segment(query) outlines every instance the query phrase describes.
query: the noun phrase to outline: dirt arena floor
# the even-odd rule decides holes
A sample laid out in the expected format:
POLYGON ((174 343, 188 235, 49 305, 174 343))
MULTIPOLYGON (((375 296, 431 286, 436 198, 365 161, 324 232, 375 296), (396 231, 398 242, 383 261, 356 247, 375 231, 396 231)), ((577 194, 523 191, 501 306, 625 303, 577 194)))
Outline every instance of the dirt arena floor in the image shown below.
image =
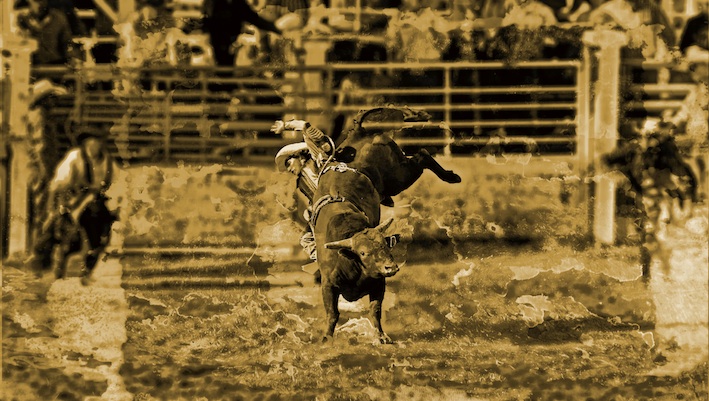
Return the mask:
POLYGON ((668 226, 667 237, 673 251, 671 272, 663 272, 655 265, 649 284, 642 281, 635 247, 573 249, 565 246, 511 246, 495 244, 454 244, 457 257, 442 261, 409 263, 388 282, 383 325, 396 344, 378 345, 372 326, 366 318, 366 303, 344 303, 334 343, 321 344, 324 316, 318 288, 297 263, 282 263, 254 269, 254 259, 247 256, 218 256, 169 260, 146 255, 111 257, 97 267, 95 284, 83 288, 74 268, 67 279, 55 281, 50 273, 38 281, 20 264, 2 268, 3 335, 2 381, 3 400, 558 400, 707 400, 707 346, 708 342, 707 207, 702 207, 688 220, 668 226))

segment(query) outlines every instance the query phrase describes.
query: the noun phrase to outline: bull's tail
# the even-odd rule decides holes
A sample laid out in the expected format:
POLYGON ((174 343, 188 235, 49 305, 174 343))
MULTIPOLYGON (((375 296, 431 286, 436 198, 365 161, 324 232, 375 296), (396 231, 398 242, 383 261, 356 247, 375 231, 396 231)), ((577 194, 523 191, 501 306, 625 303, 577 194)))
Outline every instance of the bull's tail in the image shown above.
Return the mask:
POLYGON ((345 137, 343 130, 345 129, 346 115, 343 113, 339 113, 334 119, 330 137, 332 138, 335 143, 336 148, 341 144, 345 137))

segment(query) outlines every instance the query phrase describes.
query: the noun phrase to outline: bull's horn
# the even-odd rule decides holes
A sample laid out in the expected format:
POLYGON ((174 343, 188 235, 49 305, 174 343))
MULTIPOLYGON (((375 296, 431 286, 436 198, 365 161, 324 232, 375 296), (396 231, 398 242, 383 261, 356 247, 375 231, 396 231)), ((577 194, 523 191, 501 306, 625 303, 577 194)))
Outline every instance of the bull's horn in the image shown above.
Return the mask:
POLYGON ((353 242, 352 238, 347 238, 342 240, 330 242, 325 244, 325 248, 330 249, 347 249, 351 250, 353 246, 353 242))
POLYGON ((389 219, 382 223, 376 227, 379 231, 384 232, 385 232, 392 223, 393 222, 393 218, 389 218, 389 219))

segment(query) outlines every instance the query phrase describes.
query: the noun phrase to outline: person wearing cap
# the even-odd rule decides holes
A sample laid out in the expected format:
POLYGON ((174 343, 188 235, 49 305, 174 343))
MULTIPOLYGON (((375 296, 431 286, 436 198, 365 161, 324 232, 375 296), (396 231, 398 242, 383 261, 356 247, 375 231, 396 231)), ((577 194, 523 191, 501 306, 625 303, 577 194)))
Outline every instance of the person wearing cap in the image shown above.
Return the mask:
POLYGON ((80 250, 79 238, 83 237, 88 246, 81 274, 81 284, 88 285, 91 281, 91 275, 99 259, 100 254, 109 243, 112 223, 116 220, 116 211, 108 211, 106 191, 110 186, 118 166, 107 150, 105 144, 106 134, 96 130, 84 128, 77 137, 78 147, 71 148, 57 167, 49 183, 47 205, 47 217, 39 231, 30 265, 38 275, 51 266, 53 251, 58 245, 62 251, 62 258, 55 273, 57 278, 64 278, 67 254, 80 250))

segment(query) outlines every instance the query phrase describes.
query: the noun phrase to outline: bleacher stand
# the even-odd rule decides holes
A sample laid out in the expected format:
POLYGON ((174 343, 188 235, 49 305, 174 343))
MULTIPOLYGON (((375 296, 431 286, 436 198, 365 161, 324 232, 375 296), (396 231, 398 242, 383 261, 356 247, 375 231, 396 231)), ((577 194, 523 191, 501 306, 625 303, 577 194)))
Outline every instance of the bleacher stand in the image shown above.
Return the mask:
MULTIPOLYGON (((221 44, 218 56, 208 44, 210 25, 214 25, 214 13, 208 10, 216 3, 210 0, 140 0, 133 27, 125 36, 135 33, 141 42, 135 49, 150 50, 152 54, 142 56, 148 66, 200 68, 212 65, 231 67, 224 77, 248 77, 254 67, 290 68, 302 64, 302 37, 312 36, 326 38, 332 44, 326 58, 329 63, 365 63, 406 62, 412 66, 441 61, 500 61, 510 64, 539 60, 578 60, 581 56, 581 35, 588 29, 627 29, 635 39, 648 33, 662 32, 662 43, 639 47, 625 57, 653 58, 656 62, 671 61, 675 43, 668 21, 654 0, 613 0, 605 2, 574 0, 468 0, 451 2, 404 0, 345 0, 313 3, 306 10, 304 1, 255 1, 251 4, 264 21, 273 20, 275 29, 292 30, 280 48, 258 29, 249 26, 235 45, 232 35, 221 44), (234 69, 235 55, 247 69, 234 69), (643 23, 660 25, 663 29, 644 27, 643 23), (192 22, 204 17, 203 27, 192 22), (607 27, 592 26, 590 20, 607 27)), ((455 108, 466 104, 552 101, 571 102, 566 94, 517 93, 452 94, 448 100, 438 93, 416 93, 416 89, 443 87, 443 70, 427 68, 352 70, 338 69, 331 73, 329 105, 342 109, 362 103, 374 105, 390 102, 441 104, 449 100, 455 108), (393 96, 382 92, 387 89, 410 88, 412 93, 393 96), (380 90, 375 95, 366 92, 373 88, 380 90)), ((529 69, 522 75, 495 69, 478 68, 452 72, 450 85, 454 87, 491 87, 572 84, 571 70, 529 69)), ((623 91, 624 117, 640 120, 653 113, 639 106, 648 96, 640 93, 635 86, 649 82, 670 83, 689 78, 689 74, 669 67, 652 69, 640 65, 627 69, 628 78, 623 91)), ((555 118, 566 119, 571 115, 557 111, 510 110, 474 110, 475 119, 555 118)), ((179 79, 191 79, 183 70, 152 72, 148 69, 143 76, 145 90, 166 90, 179 87, 179 79)), ((553 134, 559 130, 555 127, 530 126, 476 129, 476 134, 553 134)), ((210 98, 235 95, 235 91, 257 89, 266 83, 232 85, 211 81, 203 85, 210 98)), ((87 27, 101 39, 109 25, 101 11, 81 0, 75 0, 82 16, 89 11, 95 12, 94 22, 82 17, 87 27)), ((98 66, 116 58, 114 50, 108 58, 96 56, 100 40, 92 48, 98 66)), ((451 111, 449 118, 462 118, 470 113, 459 108, 451 111)), ((432 111, 434 118, 443 118, 442 111, 432 111)), ((256 103, 238 97, 240 105, 256 103)), ((229 26, 241 25, 230 18, 229 26)), ((209 78, 209 70, 198 73, 209 78)), ((117 36, 111 24, 110 35, 117 36)), ((259 71, 257 77, 268 78, 259 71)))

